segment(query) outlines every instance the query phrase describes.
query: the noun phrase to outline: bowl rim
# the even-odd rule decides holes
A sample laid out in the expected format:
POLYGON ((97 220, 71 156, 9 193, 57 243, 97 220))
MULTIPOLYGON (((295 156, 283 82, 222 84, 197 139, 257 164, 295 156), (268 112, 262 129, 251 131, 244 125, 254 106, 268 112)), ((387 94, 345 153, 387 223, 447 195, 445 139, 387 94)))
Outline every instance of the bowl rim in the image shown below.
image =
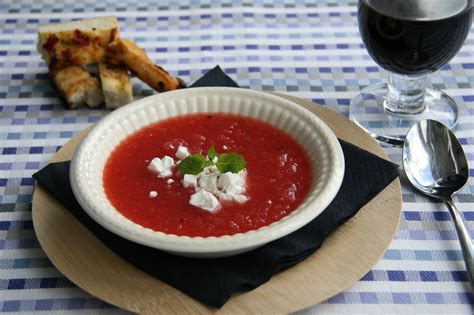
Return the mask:
MULTIPOLYGON (((311 221, 324 211, 339 191, 344 175, 345 165, 344 156, 339 141, 333 132, 321 119, 311 112, 289 100, 264 92, 238 88, 218 87, 201 87, 195 88, 171 91, 146 97, 131 103, 112 112, 100 120, 84 138, 78 146, 72 158, 70 170, 70 181, 73 192, 78 202, 87 214, 95 221, 110 231, 124 238, 143 245, 177 253, 209 254, 223 252, 235 251, 245 248, 255 248, 287 235, 297 230, 311 221), (106 198, 108 202, 121 216, 120 222, 112 222, 108 216, 97 209, 98 205, 94 203, 87 188, 80 184, 80 173, 77 171, 84 159, 88 148, 96 137, 100 135, 106 126, 151 103, 165 101, 170 98, 191 97, 195 95, 214 95, 218 93, 225 95, 234 95, 242 97, 256 97, 282 106, 284 110, 296 113, 315 124, 311 126, 317 128, 325 137, 333 157, 330 178, 331 185, 323 191, 323 198, 317 198, 301 210, 312 208, 292 216, 287 215, 281 219, 259 229, 231 235, 200 237, 181 236, 155 231, 137 224, 124 216, 111 205, 110 201, 106 198), (129 229, 124 230, 121 224, 129 225, 134 233, 130 233, 129 229)), ((138 130, 148 125, 144 123, 138 130)), ((133 134, 129 132, 125 137, 133 134)), ((155 123, 161 119, 150 122, 155 123)))

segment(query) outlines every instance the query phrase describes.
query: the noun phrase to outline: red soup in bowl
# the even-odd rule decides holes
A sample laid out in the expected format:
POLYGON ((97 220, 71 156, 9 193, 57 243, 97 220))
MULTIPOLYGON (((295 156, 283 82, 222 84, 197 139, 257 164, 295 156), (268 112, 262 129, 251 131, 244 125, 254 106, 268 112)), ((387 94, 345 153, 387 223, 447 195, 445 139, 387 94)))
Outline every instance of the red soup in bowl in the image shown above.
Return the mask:
POLYGON ((116 147, 106 162, 103 174, 104 189, 107 197, 115 208, 130 220, 144 227, 157 231, 182 236, 200 237, 231 235, 257 229, 277 221, 284 217, 297 208, 305 198, 313 181, 311 163, 306 151, 289 135, 265 122, 243 116, 218 113, 209 114, 191 114, 167 119, 145 127, 129 136, 116 147), (202 175, 186 175, 181 172, 180 164, 185 156, 199 154, 206 159, 207 166, 212 164, 213 156, 207 156, 210 147, 216 151, 215 163, 222 156, 231 152, 237 153, 245 159, 245 168, 238 173, 241 177, 227 173, 208 174, 202 175), (214 186, 227 176, 241 182, 238 193, 232 198, 221 198, 225 193, 218 188, 210 189, 212 182, 201 179, 207 176, 209 178, 213 176, 214 186), (213 199, 212 209, 205 209, 192 203, 192 196, 205 193, 213 199), (157 157, 160 163, 156 168, 151 167, 157 157), (169 160, 173 159, 172 165, 165 165, 165 157, 169 160), (164 165, 166 166, 166 172, 159 168, 164 165))

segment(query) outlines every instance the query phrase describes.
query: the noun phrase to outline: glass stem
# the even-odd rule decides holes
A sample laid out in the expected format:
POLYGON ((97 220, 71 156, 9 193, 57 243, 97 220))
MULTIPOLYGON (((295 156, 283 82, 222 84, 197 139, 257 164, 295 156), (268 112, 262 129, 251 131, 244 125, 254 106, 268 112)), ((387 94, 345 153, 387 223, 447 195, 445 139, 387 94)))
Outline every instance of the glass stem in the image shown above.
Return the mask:
POLYGON ((415 76, 407 76, 390 73, 388 83, 388 91, 384 106, 386 110, 395 114, 406 115, 421 113, 425 108, 424 100, 426 87, 426 83, 427 79, 426 75, 414 77, 415 76))

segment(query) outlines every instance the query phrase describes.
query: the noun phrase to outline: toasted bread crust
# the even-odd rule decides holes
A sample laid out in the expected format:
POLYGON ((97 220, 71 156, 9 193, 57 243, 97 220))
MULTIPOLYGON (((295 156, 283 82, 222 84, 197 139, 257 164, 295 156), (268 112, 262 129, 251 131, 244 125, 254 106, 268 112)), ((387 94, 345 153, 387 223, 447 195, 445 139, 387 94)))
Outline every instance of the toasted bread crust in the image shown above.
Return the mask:
POLYGON ((39 35, 39 40, 38 47, 40 50, 44 48, 44 46, 50 37, 54 35, 61 43, 67 44, 80 43, 82 38, 86 38, 92 41, 96 42, 101 46, 105 47, 109 43, 119 38, 119 32, 118 27, 116 27, 106 30, 101 30, 89 31, 81 30, 77 29, 68 31, 62 31, 47 33, 43 33, 39 35))
POLYGON ((61 95, 66 101, 68 108, 76 108, 81 105, 86 104, 94 108, 104 101, 103 100, 102 93, 100 89, 100 84, 97 79, 93 77, 85 70, 81 67, 77 66, 69 66, 61 68, 50 68, 50 74, 55 86, 61 95))
POLYGON ((78 66, 96 63, 100 62, 104 57, 106 48, 99 46, 97 42, 90 42, 86 45, 82 46, 78 44, 66 44, 58 42, 53 48, 49 54, 48 52, 45 56, 47 64, 53 67, 61 67, 73 65, 77 65, 78 66))
POLYGON ((102 89, 104 96, 107 109, 115 109, 127 104, 133 101, 133 97, 132 86, 127 70, 122 67, 109 65, 100 62, 99 67, 99 71, 102 85, 102 89))
POLYGON ((140 79, 146 83, 152 88, 160 92, 172 90, 181 88, 185 86, 183 81, 170 75, 169 73, 159 66, 155 65, 153 61, 150 60, 145 51, 133 42, 134 41, 123 39, 118 39, 108 45, 106 52, 106 60, 112 64, 120 64, 124 65, 134 74, 140 79))
POLYGON ((120 39, 118 20, 113 16, 108 16, 82 20, 38 26, 38 39, 37 48, 48 65, 53 83, 70 108, 75 108, 86 103, 90 107, 95 107, 101 104, 105 98, 107 109, 116 108, 133 101, 132 87, 128 71, 134 74, 152 88, 160 92, 181 88, 186 86, 182 80, 172 76, 162 68, 158 66, 147 56, 146 52, 132 41, 120 39), (80 66, 99 63, 102 85, 84 69, 80 66))
POLYGON ((38 47, 40 52, 50 35, 54 34, 61 42, 70 43, 74 41, 77 36, 73 33, 77 30, 80 30, 83 34, 89 38, 95 38, 101 46, 105 46, 110 42, 119 38, 119 25, 116 16, 103 16, 105 17, 100 17, 62 23, 57 23, 42 25, 38 26, 38 47))
POLYGON ((37 48, 48 65, 59 66, 78 65, 82 65, 99 62, 103 59, 106 46, 111 42, 119 39, 119 27, 117 19, 112 16, 107 17, 97 18, 69 22, 45 25, 38 26, 38 43, 37 48))

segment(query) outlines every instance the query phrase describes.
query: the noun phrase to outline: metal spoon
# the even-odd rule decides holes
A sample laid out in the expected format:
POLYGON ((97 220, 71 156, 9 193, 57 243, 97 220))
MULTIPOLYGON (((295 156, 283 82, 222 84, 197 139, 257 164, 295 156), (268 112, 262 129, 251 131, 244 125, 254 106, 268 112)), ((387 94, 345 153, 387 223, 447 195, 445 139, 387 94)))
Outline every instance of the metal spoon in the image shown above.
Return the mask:
POLYGON ((452 200, 452 195, 458 191, 466 184, 469 174, 468 164, 463 150, 461 145, 452 132, 445 126, 439 122, 432 120, 423 120, 412 126, 406 136, 403 147, 403 163, 405 172, 409 180, 415 188, 427 195, 444 201, 447 205, 453 219, 461 245, 463 255, 471 288, 474 291, 474 251, 469 233, 464 224, 461 217, 452 200))

